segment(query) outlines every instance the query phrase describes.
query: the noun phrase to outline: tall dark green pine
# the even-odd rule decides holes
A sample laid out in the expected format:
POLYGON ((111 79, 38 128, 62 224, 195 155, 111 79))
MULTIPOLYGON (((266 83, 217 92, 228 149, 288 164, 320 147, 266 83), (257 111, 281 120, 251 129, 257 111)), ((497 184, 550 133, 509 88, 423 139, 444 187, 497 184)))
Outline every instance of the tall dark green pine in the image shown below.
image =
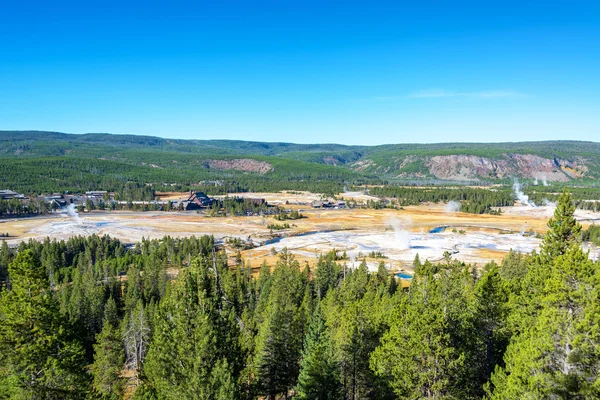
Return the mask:
POLYGON ((275 269, 267 306, 262 313, 262 319, 256 339, 254 365, 258 391, 269 399, 274 399, 281 394, 286 395, 295 384, 298 376, 300 356, 302 345, 302 317, 300 311, 300 306, 305 294, 306 276, 300 272, 298 263, 291 254, 285 248, 280 254, 280 258, 275 269))
POLYGON ((134 264, 128 269, 127 273, 127 277, 124 302, 126 312, 132 311, 136 306, 138 302, 143 299, 143 294, 142 279, 140 275, 140 271, 138 267, 134 264))
POLYGON ((600 398, 600 326, 597 319, 600 314, 600 304, 597 291, 598 279, 597 269, 580 248, 570 247, 565 254, 557 258, 551 275, 545 282, 544 295, 537 299, 540 309, 530 326, 513 338, 506 351, 505 360, 506 366, 495 371, 491 378, 490 397, 494 399, 523 398, 592 399, 600 398))
POLYGON ((539 255, 535 254, 520 259, 510 252, 505 264, 518 266, 510 271, 523 276, 519 278, 510 278, 513 295, 510 300, 509 306, 511 310, 508 319, 508 327, 515 334, 521 334, 535 324, 535 320, 541 311, 540 303, 541 299, 545 294, 546 282, 553 273, 556 258, 566 253, 569 248, 579 248, 579 239, 581 227, 574 217, 575 209, 571 195, 565 189, 559 197, 553 217, 549 219, 548 224, 549 229, 544 236, 539 255))
POLYGON ((371 354, 371 367, 379 377, 387 382, 399 398, 416 399, 459 398, 464 399, 476 397, 473 387, 469 381, 473 347, 478 345, 471 342, 473 330, 472 324, 473 318, 469 299, 473 297, 468 282, 472 280, 469 274, 461 270, 459 265, 451 265, 434 268, 426 262, 421 268, 421 272, 412 281, 408 296, 395 308, 389 322, 391 326, 389 331, 383 335, 380 346, 371 354))
MULTIPOLYGON (((223 302, 211 260, 200 259, 194 262, 190 269, 182 271, 177 281, 161 302, 156 314, 154 335, 144 367, 144 372, 157 397, 161 399, 188 399, 197 398, 223 400, 235 399, 237 395, 235 361, 240 352, 237 342, 238 328, 229 308, 223 302)), ((226 273, 223 268, 220 272, 226 273)))
POLYGON ((330 332, 326 329, 324 317, 320 309, 317 309, 311 322, 302 354, 302 359, 298 381, 296 388, 299 399, 313 400, 334 400, 343 398, 342 388, 339 379, 339 367, 335 361, 335 356, 330 332))
POLYGON ((390 275, 388 279, 387 290, 388 290, 388 294, 392 296, 395 294, 398 289, 399 285, 397 280, 395 276, 394 275, 390 275))
POLYGON ((376 283, 375 281, 376 286, 385 286, 388 280, 389 274, 384 261, 380 261, 378 265, 378 268, 376 276, 376 283))
POLYGON ((337 286, 340 276, 340 268, 330 255, 326 257, 320 256, 316 266, 314 277, 314 283, 318 298, 320 299, 324 298, 329 290, 337 286))
POLYGON ((370 355, 380 343, 381 336, 386 329, 385 321, 388 317, 379 312, 390 299, 386 290, 380 290, 374 283, 378 278, 369 274, 366 266, 363 262, 359 268, 348 275, 339 288, 332 290, 320 304, 326 317, 326 324, 331 333, 336 362, 339 367, 339 376, 344 398, 349 399, 375 398, 382 399, 389 398, 389 391, 375 375, 369 365, 370 355))
POLYGON ((146 304, 152 301, 157 302, 163 297, 166 291, 167 277, 166 269, 164 263, 159 259, 149 259, 145 266, 143 274, 141 278, 143 291, 143 297, 146 304))
POLYGON ((544 237, 541 247, 541 255, 546 261, 550 261, 563 254, 565 254, 569 246, 578 245, 579 238, 581 230, 581 225, 574 219, 575 207, 571 194, 565 188, 559 197, 553 217, 549 219, 547 224, 549 229, 544 237))
POLYGON ((590 399, 600 397, 600 338, 598 319, 600 312, 598 292, 598 269, 579 245, 579 234, 581 227, 574 217, 575 208, 570 194, 563 190, 543 242, 540 256, 530 258, 520 289, 510 300, 509 324, 514 334, 504 356, 505 367, 497 369, 491 377, 487 395, 493 399, 526 398, 590 399))
POLYGON ((93 344, 95 340, 95 336, 101 331, 106 287, 103 285, 97 285, 94 277, 89 269, 85 272, 80 274, 79 270, 75 270, 71 287, 67 289, 63 284, 62 291, 67 290, 70 294, 67 310, 71 324, 79 330, 78 334, 82 340, 90 361, 93 350, 93 344))
POLYGON ((474 373, 474 377, 482 388, 497 366, 502 366, 504 354, 510 338, 510 334, 507 327, 508 303, 508 283, 501 278, 498 265, 493 262, 484 267, 483 274, 476 284, 475 290, 476 302, 476 330, 478 338, 482 345, 480 355, 477 361, 470 366, 474 373))
POLYGON ((422 265, 418 252, 415 256, 413 263, 413 271, 418 274, 422 265))
POLYGON ((18 399, 73 399, 84 398, 89 388, 89 381, 85 368, 86 361, 81 343, 73 337, 71 330, 60 314, 58 304, 51 291, 49 282, 44 268, 29 249, 19 253, 9 267, 12 290, 2 294, 0 301, 0 371, 0 386, 3 390, 1 396, 18 399))
POLYGON ((93 378, 93 388, 103 399, 121 399, 124 389, 124 382, 120 375, 124 367, 124 346, 121 333, 119 327, 119 322, 116 304, 111 297, 106 303, 102 330, 96 337, 96 343, 94 346, 94 362, 90 368, 93 378))

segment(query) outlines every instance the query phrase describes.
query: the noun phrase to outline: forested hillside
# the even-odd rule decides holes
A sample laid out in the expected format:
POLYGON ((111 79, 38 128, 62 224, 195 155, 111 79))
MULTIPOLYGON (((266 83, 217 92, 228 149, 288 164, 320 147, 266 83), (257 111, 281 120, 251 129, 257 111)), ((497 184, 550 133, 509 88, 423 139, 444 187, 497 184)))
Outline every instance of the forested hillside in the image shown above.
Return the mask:
POLYGON ((143 186, 150 184, 158 190, 186 190, 193 186, 199 187, 213 194, 237 191, 273 191, 285 189, 310 190, 317 192, 334 193, 342 191, 343 187, 354 184, 394 182, 427 183, 435 182, 483 184, 495 182, 509 182, 515 177, 533 180, 583 184, 593 184, 600 175, 600 144, 588 142, 538 142, 479 144, 448 143, 371 146, 348 146, 332 144, 311 144, 273 143, 215 140, 178 140, 144 136, 99 134, 74 135, 50 132, 16 132, 2 131, 0 135, 0 176, 2 186, 25 193, 76 191, 99 189, 119 190, 128 184, 143 186))
POLYGON ((562 193, 539 253, 526 254, 510 253, 500 266, 492 263, 479 270, 446 256, 439 264, 414 259, 415 275, 408 290, 403 290, 382 264, 377 273, 369 273, 365 264, 351 271, 334 252, 319 258, 314 266, 302 266, 284 249, 275 266, 261 265, 259 275, 253 278, 251 266, 238 259, 233 266, 211 237, 144 241, 129 249, 109 237, 74 238, 66 242, 51 241, 22 243, 18 249, 0 248, 0 398, 81 399, 119 399, 130 395, 135 399, 253 399, 262 398, 335 399, 452 398, 457 399, 596 398, 600 395, 599 266, 581 248, 582 229, 573 217, 574 207, 570 193, 562 193), (179 277, 170 282, 168 276, 177 268, 179 277))
POLYGON ((204 190, 211 194, 245 191, 275 191, 290 189, 329 193, 337 193, 342 190, 345 184, 359 184, 367 182, 382 182, 377 177, 357 173, 348 169, 272 156, 264 156, 259 150, 260 144, 247 144, 254 157, 246 156, 243 146, 221 147, 210 144, 198 144, 194 141, 174 141, 157 138, 110 135, 67 135, 55 133, 0 133, 0 166, 2 186, 26 193, 76 192, 99 189, 121 192, 127 186, 143 187, 150 184, 157 190, 187 190, 192 187, 204 190))

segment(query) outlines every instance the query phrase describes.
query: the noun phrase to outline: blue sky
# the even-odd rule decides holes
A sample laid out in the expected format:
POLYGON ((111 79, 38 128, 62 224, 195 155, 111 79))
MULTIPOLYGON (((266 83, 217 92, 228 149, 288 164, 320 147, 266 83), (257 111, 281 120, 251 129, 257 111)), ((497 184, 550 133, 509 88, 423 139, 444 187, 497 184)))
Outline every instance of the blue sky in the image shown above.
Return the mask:
POLYGON ((0 130, 51 130, 74 133, 97 132, 143 134, 177 138, 216 138, 307 143, 328 142, 355 144, 467 141, 505 141, 567 139, 600 141, 600 4, 592 1, 388 1, 220 1, 159 2, 65 1, 50 2, 4 1, 0 15, 0 130))

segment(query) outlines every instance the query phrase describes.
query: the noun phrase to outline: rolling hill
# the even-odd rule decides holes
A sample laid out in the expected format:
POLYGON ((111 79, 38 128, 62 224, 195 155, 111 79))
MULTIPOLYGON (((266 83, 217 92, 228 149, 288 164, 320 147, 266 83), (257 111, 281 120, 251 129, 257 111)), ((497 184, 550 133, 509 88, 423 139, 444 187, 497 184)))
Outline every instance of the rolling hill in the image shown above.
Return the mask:
POLYGON ((351 146, 335 144, 304 144, 222 140, 179 140, 137 135, 88 134, 78 135, 55 132, 23 131, 0 131, 0 170, 2 174, 2 186, 26 192, 73 191, 102 187, 110 189, 130 184, 186 188, 193 186, 214 186, 213 190, 255 190, 308 189, 332 192, 348 184, 395 182, 493 183, 510 181, 514 178, 543 180, 566 183, 589 184, 600 178, 600 143, 571 141, 500 143, 401 144, 374 146, 351 146))

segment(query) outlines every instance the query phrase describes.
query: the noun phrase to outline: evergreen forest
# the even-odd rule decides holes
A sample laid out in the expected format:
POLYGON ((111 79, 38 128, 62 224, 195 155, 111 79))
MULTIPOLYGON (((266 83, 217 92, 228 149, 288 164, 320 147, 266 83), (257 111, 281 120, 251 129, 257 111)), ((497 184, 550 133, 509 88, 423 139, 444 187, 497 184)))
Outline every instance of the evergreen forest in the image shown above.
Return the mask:
POLYGON ((585 232, 574 218, 575 204, 572 194, 562 191, 538 253, 524 254, 512 252, 499 265, 492 263, 476 268, 446 256, 436 265, 416 257, 413 264, 415 275, 407 289, 381 264, 377 272, 369 272, 365 264, 351 270, 333 252, 320 256, 314 265, 302 265, 284 248, 274 265, 253 266, 238 257, 231 261, 211 236, 181 239, 145 240, 131 247, 109 237, 81 237, 63 241, 25 242, 13 250, 4 243, 0 249, 0 399, 410 399, 592 399, 600 397, 600 263, 591 261, 582 247, 582 239, 598 238, 596 230, 585 232))

